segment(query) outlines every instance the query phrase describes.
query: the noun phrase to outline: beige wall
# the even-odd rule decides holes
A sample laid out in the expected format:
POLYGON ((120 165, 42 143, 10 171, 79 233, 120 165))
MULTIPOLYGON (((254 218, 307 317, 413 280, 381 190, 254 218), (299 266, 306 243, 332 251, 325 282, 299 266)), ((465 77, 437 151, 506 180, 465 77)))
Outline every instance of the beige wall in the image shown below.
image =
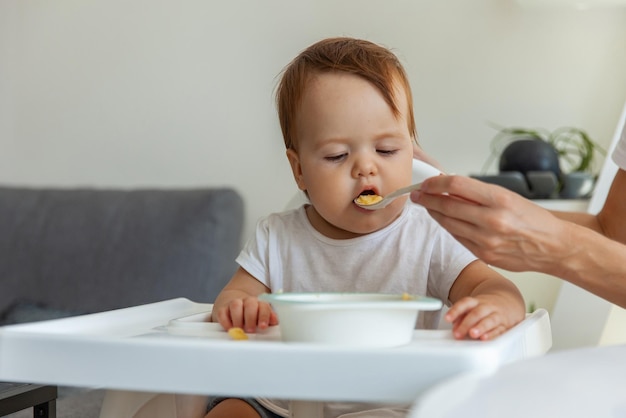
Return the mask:
POLYGON ((449 171, 462 174, 477 173, 487 157, 489 141, 494 133, 486 122, 555 128, 566 124, 581 127, 607 145, 626 97, 626 8, 594 8, 582 11, 567 7, 542 8, 524 7, 514 0, 346 0, 182 1, 146 0, 3 0, 0 4, 0 183, 8 184, 115 186, 177 186, 232 185, 242 192, 247 202, 246 235, 251 231, 257 218, 282 207, 295 190, 284 153, 272 98, 275 77, 283 66, 305 46, 323 37, 341 35, 364 37, 393 48, 404 62, 413 84, 418 128, 423 146, 440 160, 449 171))

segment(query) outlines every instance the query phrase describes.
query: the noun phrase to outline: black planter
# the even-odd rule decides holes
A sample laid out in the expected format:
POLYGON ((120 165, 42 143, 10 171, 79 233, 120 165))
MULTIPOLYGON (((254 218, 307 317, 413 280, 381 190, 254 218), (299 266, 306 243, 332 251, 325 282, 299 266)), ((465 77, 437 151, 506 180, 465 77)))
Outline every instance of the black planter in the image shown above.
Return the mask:
POLYGON ((500 172, 517 171, 526 176, 528 172, 543 172, 547 171, 553 173, 557 179, 561 179, 561 171, 559 161, 559 156, 557 150, 549 143, 540 139, 534 138, 516 140, 509 144, 503 151, 500 157, 499 166, 500 172))
POLYGON ((486 182, 497 184, 530 199, 553 199, 557 198, 566 199, 584 198, 590 195, 594 187, 595 179, 591 174, 580 172, 566 174, 562 173, 559 162, 559 155, 556 149, 549 143, 540 139, 530 137, 513 141, 502 151, 499 162, 499 175, 474 175, 470 176, 486 182))

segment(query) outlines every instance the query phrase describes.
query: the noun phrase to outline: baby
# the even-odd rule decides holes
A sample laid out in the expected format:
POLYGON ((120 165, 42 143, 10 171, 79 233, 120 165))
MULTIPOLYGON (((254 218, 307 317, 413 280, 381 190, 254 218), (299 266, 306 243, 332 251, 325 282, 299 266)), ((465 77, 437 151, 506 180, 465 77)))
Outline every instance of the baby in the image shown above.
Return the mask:
MULTIPOLYGON (((396 56, 387 49, 368 41, 349 38, 330 38, 316 43, 303 51, 285 68, 277 90, 277 107, 288 159, 297 185, 307 196, 310 202, 294 210, 273 214, 259 221, 255 234, 236 260, 240 267, 215 301, 212 318, 225 328, 240 327, 249 333, 277 324, 278 318, 269 305, 258 300, 259 294, 281 290, 288 292, 374 292, 419 294, 439 298, 450 306, 444 319, 452 324, 453 337, 488 340, 501 334, 524 318, 524 300, 512 283, 480 261, 435 222, 422 207, 408 203, 405 195, 381 210, 367 210, 356 205, 353 199, 369 194, 384 196, 411 183, 413 150, 417 140, 411 91, 405 71, 396 56)), ((289 416, 284 403, 266 399, 231 399, 217 398, 210 402, 207 417, 266 417, 289 416)), ((324 408, 328 417, 374 409, 377 417, 403 415, 403 406, 342 403, 331 403, 324 408)), ((420 315, 417 326, 425 328, 437 328, 441 312, 420 315)))

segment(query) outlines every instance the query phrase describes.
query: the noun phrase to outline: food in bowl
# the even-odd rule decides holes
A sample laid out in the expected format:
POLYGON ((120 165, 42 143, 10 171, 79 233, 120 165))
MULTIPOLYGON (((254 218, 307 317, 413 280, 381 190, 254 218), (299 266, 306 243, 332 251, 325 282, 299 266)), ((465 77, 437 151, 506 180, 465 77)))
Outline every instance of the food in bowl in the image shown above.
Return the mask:
POLYGON ((270 303, 278 315, 281 337, 283 341, 291 343, 310 343, 357 347, 392 347, 407 344, 411 341, 419 311, 439 310, 444 305, 438 299, 406 294, 360 293, 278 293, 260 295, 259 299, 270 303))

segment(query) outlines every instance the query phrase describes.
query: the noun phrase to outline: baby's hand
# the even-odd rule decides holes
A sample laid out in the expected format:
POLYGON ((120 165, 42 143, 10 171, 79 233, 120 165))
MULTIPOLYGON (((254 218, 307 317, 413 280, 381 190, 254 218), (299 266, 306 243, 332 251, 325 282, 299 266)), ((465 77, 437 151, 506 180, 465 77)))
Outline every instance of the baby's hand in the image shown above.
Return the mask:
POLYGON ((490 340, 500 335, 518 322, 513 312, 504 306, 500 306, 497 302, 486 296, 478 297, 465 297, 461 299, 451 307, 445 316, 445 320, 453 324, 453 334, 456 339, 462 339, 468 337, 472 339, 490 340))
POLYGON ((218 308, 216 318, 226 331, 233 327, 238 327, 243 329, 248 333, 254 333, 258 329, 262 330, 267 328, 272 325, 277 325, 278 321, 277 316, 268 303, 259 301, 257 297, 253 296, 242 299, 238 298, 231 300, 228 304, 218 308))

